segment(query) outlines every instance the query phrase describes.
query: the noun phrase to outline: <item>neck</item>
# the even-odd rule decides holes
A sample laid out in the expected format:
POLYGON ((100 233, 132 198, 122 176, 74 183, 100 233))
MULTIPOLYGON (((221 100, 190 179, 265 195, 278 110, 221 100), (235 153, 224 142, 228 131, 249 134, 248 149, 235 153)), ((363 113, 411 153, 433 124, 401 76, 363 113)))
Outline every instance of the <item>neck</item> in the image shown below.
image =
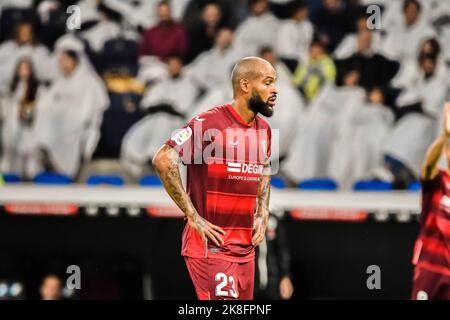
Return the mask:
POLYGON ((256 113, 249 108, 248 103, 246 100, 241 97, 235 97, 231 104, 234 109, 235 109, 242 119, 242 120, 248 124, 252 122, 255 118, 256 117, 256 113))

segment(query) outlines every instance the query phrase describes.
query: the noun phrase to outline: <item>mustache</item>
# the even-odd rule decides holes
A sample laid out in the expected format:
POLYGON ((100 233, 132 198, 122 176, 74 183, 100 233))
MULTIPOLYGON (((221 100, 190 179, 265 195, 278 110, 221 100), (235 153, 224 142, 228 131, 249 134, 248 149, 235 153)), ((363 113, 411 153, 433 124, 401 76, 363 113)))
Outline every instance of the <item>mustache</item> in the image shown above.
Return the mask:
POLYGON ((277 99, 275 98, 277 98, 277 94, 275 94, 271 96, 267 99, 269 100, 273 98, 277 99))

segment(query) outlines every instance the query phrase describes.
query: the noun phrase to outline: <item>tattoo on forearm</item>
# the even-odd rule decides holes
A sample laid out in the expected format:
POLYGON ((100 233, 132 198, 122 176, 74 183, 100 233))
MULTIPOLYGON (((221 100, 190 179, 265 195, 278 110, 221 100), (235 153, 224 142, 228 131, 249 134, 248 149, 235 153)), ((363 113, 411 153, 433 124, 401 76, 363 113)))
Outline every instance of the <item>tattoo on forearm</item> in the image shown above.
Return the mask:
POLYGON ((168 154, 167 159, 168 161, 166 169, 159 172, 162 181, 166 190, 169 195, 183 212, 187 215, 195 210, 191 200, 186 193, 183 187, 180 174, 178 165, 179 159, 178 155, 175 150, 167 146, 166 148, 170 148, 165 150, 168 154))
POLYGON ((258 207, 258 211, 263 210, 267 212, 269 211, 270 189, 270 176, 268 175, 261 175, 259 179, 258 190, 257 195, 258 207))

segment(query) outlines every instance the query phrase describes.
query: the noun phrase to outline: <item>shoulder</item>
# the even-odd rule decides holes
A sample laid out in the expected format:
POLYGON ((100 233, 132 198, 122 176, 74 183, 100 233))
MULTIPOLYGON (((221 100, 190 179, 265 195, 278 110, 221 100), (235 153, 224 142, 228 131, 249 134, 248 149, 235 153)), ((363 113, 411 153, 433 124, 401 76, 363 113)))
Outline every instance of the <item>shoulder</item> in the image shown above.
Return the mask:
POLYGON ((226 105, 220 105, 222 106, 217 106, 206 111, 202 112, 197 115, 190 121, 191 123, 196 122, 201 122, 206 125, 210 125, 212 123, 216 123, 222 119, 223 119, 223 117, 226 112, 226 105))

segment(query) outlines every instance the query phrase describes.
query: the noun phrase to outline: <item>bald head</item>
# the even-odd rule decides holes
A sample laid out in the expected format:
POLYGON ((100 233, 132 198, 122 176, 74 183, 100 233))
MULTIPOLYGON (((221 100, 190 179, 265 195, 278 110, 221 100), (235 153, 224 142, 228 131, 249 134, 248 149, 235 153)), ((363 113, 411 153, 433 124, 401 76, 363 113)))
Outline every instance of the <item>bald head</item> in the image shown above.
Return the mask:
POLYGON ((273 112, 273 108, 277 94, 277 90, 275 86, 276 76, 276 72, 273 66, 267 60, 257 57, 247 57, 240 60, 233 68, 231 77, 234 99, 243 99, 253 111, 261 113, 265 115, 273 112))
POLYGON ((273 67, 267 60, 257 57, 246 57, 237 62, 232 71, 231 79, 234 92, 236 94, 240 87, 240 83, 242 80, 253 81, 266 75, 273 74, 275 77, 275 71, 273 67))

